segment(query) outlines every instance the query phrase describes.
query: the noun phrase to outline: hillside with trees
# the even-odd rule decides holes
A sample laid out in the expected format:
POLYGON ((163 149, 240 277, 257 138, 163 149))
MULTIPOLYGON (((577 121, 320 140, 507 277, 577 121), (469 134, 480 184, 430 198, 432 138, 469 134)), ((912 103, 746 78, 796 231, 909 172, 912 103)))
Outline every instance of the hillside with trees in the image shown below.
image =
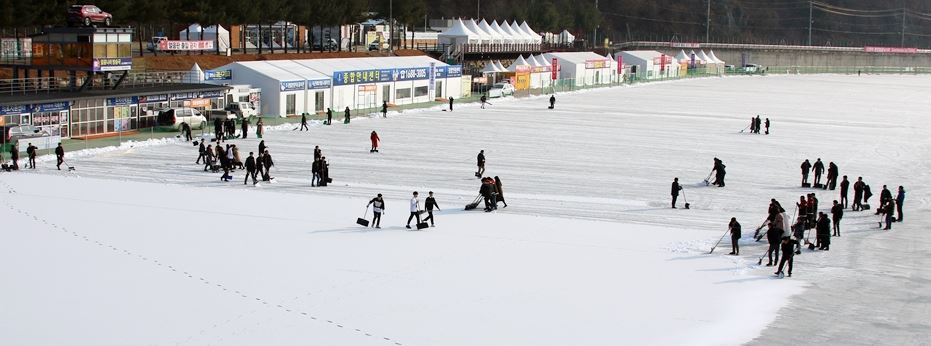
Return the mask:
MULTIPOLYGON (((370 16, 387 17, 391 4, 396 19, 409 27, 422 28, 426 18, 477 17, 492 19, 527 20, 536 30, 556 32, 567 29, 581 39, 590 40, 597 29, 598 42, 606 38, 612 41, 645 40, 692 42, 704 41, 707 33, 711 41, 782 44, 807 44, 809 32, 808 19, 812 18, 811 32, 812 44, 842 46, 880 45, 928 48, 931 44, 931 2, 924 0, 894 0, 890 1, 842 0, 803 1, 799 0, 711 0, 710 11, 706 0, 484 0, 479 8, 478 0, 123 0, 87 0, 78 3, 92 3, 113 14, 116 22, 150 31, 174 32, 190 23, 231 25, 241 23, 270 24, 282 19, 305 25, 332 25, 354 23, 370 16)), ((1 0, 0 26, 5 36, 34 32, 42 26, 64 24, 66 7, 76 1, 54 0, 1 0)), ((144 32, 142 37, 152 36, 153 32, 144 32)))

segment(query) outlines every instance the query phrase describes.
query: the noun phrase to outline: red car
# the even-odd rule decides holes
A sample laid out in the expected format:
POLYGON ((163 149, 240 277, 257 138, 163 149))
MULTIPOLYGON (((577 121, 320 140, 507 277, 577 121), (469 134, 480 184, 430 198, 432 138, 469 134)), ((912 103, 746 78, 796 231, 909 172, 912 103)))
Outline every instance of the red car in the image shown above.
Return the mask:
POLYGON ((90 26, 96 23, 102 23, 106 26, 110 26, 112 21, 112 15, 103 11, 94 5, 71 5, 68 10, 68 23, 72 25, 77 25, 90 26))

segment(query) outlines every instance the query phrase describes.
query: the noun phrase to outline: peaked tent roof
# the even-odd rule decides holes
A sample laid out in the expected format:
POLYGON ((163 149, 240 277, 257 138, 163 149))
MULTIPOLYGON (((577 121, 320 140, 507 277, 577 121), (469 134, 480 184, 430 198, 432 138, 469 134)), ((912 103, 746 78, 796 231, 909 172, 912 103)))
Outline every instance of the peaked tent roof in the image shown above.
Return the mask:
POLYGON ((466 36, 472 38, 477 38, 477 34, 468 29, 461 19, 456 19, 453 23, 447 30, 439 34, 439 36, 466 36))
POLYGON ((686 61, 690 61, 690 57, 683 51, 685 50, 680 50, 680 52, 674 58, 680 62, 686 61))
POLYGON ((716 57, 713 51, 714 50, 709 50, 709 56, 715 63, 720 64, 724 64, 726 63, 722 60, 716 57))
POLYGON ((702 49, 697 56, 707 63, 715 63, 715 61, 708 56, 702 49))
POLYGON ((203 82, 205 79, 205 73, 196 62, 189 71, 186 77, 185 75, 186 82, 190 83, 194 83, 203 82))
POLYGON ((515 34, 516 35, 521 36, 524 41, 524 43, 531 43, 535 42, 535 39, 521 29, 518 24, 515 21, 510 24, 510 28, 515 34))
POLYGON ((479 28, 474 19, 465 20, 464 23, 467 29, 475 34, 477 38, 483 41, 491 41, 492 39, 491 35, 480 28, 479 28))
POLYGON ((500 72, 496 65, 495 65, 493 61, 489 60, 481 71, 483 73, 496 73, 500 72))
POLYGON ((538 34, 530 28, 526 21, 524 21, 520 24, 519 28, 530 37, 534 41, 532 42, 540 43, 542 40, 542 36, 538 34))
POLYGON ((701 59, 701 56, 694 52, 696 51, 692 50, 691 50, 688 55, 690 57, 694 56, 696 61, 697 62, 701 63, 705 63, 705 61, 701 59))
POLYGON ((512 40, 516 43, 528 43, 528 38, 524 37, 523 35, 516 32, 512 29, 511 25, 504 21, 501 26, 502 30, 508 35, 512 37, 512 40))
POLYGON ((500 36, 502 40, 506 43, 513 43, 516 39, 504 31, 497 21, 493 21, 489 27, 496 35, 500 36))
POLYGON ((520 66, 530 66, 530 64, 524 59, 522 55, 521 55, 510 65, 508 66, 507 71, 510 72, 517 72, 517 67, 520 66))
POLYGON ((507 70, 508 69, 504 67, 500 60, 496 60, 495 62, 496 66, 500 72, 506 72, 507 70))
POLYGON ((482 19, 478 24, 478 28, 488 34, 492 41, 496 43, 500 43, 503 41, 503 37, 491 28, 486 20, 482 19))

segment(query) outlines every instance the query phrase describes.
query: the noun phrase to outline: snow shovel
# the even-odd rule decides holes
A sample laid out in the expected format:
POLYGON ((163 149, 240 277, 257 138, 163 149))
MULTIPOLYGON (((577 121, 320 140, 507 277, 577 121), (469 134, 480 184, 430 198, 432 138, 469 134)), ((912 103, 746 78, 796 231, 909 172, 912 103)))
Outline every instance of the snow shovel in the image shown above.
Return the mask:
POLYGON ((709 174, 703 181, 706 186, 709 186, 710 184, 710 179, 714 171, 713 169, 709 174))
POLYGON ((690 209, 690 203, 688 203, 687 198, 685 194, 684 190, 682 190, 683 198, 685 202, 684 209, 690 209))
POLYGON ((730 231, 730 229, 728 229, 715 245, 710 249, 712 250, 708 253, 711 254, 712 254, 716 247, 719 245, 730 231))
POLYGON ((367 212, 369 208, 367 205, 364 213, 362 218, 357 218, 357 219, 356 223, 364 227, 368 227, 369 225, 369 221, 365 218, 367 214, 367 212))
POLYGON ((744 133, 750 126, 751 125, 748 125, 743 129, 738 133, 744 133))
POLYGON ((62 165, 63 163, 68 169, 68 171, 75 171, 75 167, 69 165, 64 161, 62 161, 62 165))

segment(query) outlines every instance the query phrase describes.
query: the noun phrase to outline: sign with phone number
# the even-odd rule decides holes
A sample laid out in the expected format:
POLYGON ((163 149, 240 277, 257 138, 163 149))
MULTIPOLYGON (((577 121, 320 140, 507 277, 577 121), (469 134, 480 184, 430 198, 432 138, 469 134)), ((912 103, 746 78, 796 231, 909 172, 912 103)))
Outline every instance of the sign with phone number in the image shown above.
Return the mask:
MULTIPOLYGON (((347 71, 336 71, 333 75, 333 85, 337 86, 341 85, 362 84, 398 81, 425 80, 430 78, 430 67, 415 67, 411 68, 385 69, 369 70, 347 71)), ((439 66, 435 68, 435 78, 462 77, 462 68, 459 64, 452 66, 439 66)))

